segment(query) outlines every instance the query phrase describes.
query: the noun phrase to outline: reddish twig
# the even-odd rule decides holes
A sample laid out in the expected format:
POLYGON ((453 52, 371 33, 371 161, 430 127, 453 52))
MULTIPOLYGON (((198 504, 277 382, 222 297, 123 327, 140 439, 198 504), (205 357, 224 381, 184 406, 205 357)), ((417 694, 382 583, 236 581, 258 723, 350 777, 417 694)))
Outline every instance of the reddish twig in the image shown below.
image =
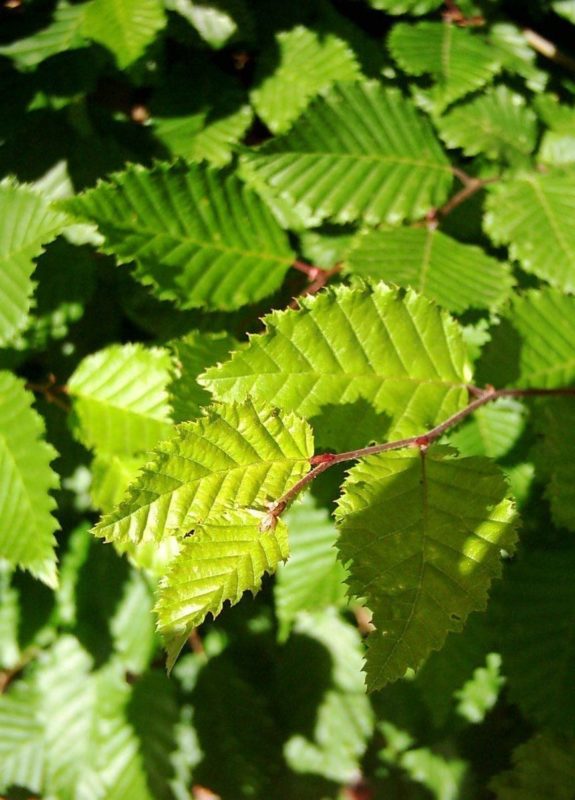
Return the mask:
POLYGON ((457 425, 479 408, 500 398, 505 397, 554 396, 564 395, 575 396, 575 387, 552 389, 535 388, 525 389, 497 389, 488 385, 484 390, 474 386, 466 386, 470 394, 475 397, 467 406, 428 431, 421 434, 390 442, 378 444, 340 453, 325 454, 312 457, 310 461, 311 469, 305 476, 298 481, 280 498, 268 506, 268 513, 260 526, 262 531, 274 529, 279 517, 287 507, 300 493, 307 486, 321 474, 336 464, 359 459, 371 455, 407 448, 417 448, 423 452, 447 431, 457 425))
POLYGON ((455 24, 461 27, 475 27, 485 25, 485 18, 480 15, 474 15, 467 18, 454 0, 445 0, 445 5, 446 9, 443 15, 443 19, 447 22, 455 24))
MULTIPOLYGON (((295 261, 292 265, 294 269, 298 270, 306 275, 308 279, 308 286, 304 288, 299 297, 311 294, 315 294, 323 288, 331 278, 341 270, 341 265, 337 264, 332 269, 326 269, 315 266, 299 261, 295 261)), ((291 302, 289 307, 293 308, 298 306, 298 299, 296 296, 291 302)))
POLYGON ((42 395, 47 402, 52 403, 68 413, 70 410, 70 404, 62 396, 68 394, 68 388, 64 385, 58 385, 56 378, 51 372, 45 381, 41 383, 27 382, 26 388, 34 392, 42 395))
POLYGON ((497 182, 500 178, 496 176, 489 178, 476 178, 468 175, 457 168, 453 168, 454 174, 463 181, 464 186, 442 206, 436 209, 431 210, 426 216, 425 223, 428 227, 437 227, 439 221, 447 216, 456 208, 462 204, 487 185, 497 182))

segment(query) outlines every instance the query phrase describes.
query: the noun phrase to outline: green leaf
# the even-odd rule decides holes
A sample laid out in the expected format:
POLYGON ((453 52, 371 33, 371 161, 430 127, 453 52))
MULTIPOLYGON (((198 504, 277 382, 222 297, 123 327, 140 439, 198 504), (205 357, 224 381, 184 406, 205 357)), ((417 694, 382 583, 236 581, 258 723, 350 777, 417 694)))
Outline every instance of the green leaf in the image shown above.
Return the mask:
POLYGON ((531 154, 535 147, 537 130, 535 113, 527 106, 524 98, 502 84, 487 91, 479 97, 456 107, 445 115, 437 118, 436 123, 441 137, 449 148, 462 148, 465 155, 470 156, 481 154, 496 160, 500 159, 511 162, 531 154))
POLYGON ((83 32, 85 36, 103 45, 112 52, 119 68, 124 69, 142 56, 148 46, 155 38, 157 33, 165 26, 166 20, 162 0, 92 0, 85 6, 83 32))
POLYGON ((25 326, 34 284, 31 279, 35 266, 34 261, 43 251, 43 246, 52 241, 64 227, 65 221, 62 215, 51 210, 47 200, 24 186, 19 186, 11 182, 0 182, 0 345, 5 345, 25 326))
POLYGON ((192 419, 200 415, 202 407, 210 402, 210 394, 197 382, 197 378, 203 370, 225 359, 238 343, 230 334, 224 332, 220 333, 204 333, 197 331, 193 331, 182 338, 171 342, 170 346, 174 353, 177 363, 177 375, 171 383, 169 389, 170 402, 173 409, 173 417, 175 422, 180 422, 192 419))
POLYGON ((253 24, 249 8, 245 0, 165 0, 167 8, 177 12, 187 20, 196 30, 200 37, 214 49, 219 49, 225 46, 234 38, 242 33, 249 33, 253 24))
POLYGON ((491 188, 487 201, 484 222, 485 230, 496 245, 508 244, 511 257, 519 262, 524 270, 566 291, 575 291, 575 232, 570 223, 573 199, 575 195, 575 175, 565 172, 551 172, 547 174, 531 173, 505 181, 491 188))
POLYGON ((575 4, 574 0, 554 0, 551 5, 554 11, 559 15, 563 17, 575 25, 575 4))
POLYGON ((49 492, 58 486, 58 478, 49 465, 58 453, 44 440, 44 424, 41 417, 32 409, 33 395, 25 389, 23 381, 6 372, 0 372, 0 557, 12 564, 26 569, 49 586, 55 587, 57 582, 54 532, 59 526, 52 514, 55 503, 49 492))
POLYGON ((543 460, 543 469, 538 472, 538 479, 545 477, 547 482, 546 495, 550 501, 552 516, 555 524, 575 532, 575 442, 572 436, 566 433, 575 429, 575 404, 572 398, 552 398, 544 403, 538 404, 537 413, 534 418, 535 427, 541 438, 541 442, 537 450, 539 464, 543 460))
POLYGON ((150 541, 158 542, 167 534, 175 534, 181 539, 197 525, 209 522, 208 516, 235 507, 249 507, 264 511, 266 502, 279 498, 286 489, 306 473, 313 450, 311 430, 307 424, 292 414, 281 414, 269 407, 257 407, 249 402, 242 405, 211 406, 206 411, 206 415, 195 421, 177 426, 174 437, 157 446, 153 460, 144 467, 137 482, 133 484, 124 502, 111 514, 103 518, 93 530, 97 535, 119 543, 150 541))
POLYGON ((278 33, 272 45, 262 53, 254 79, 255 85, 251 92, 251 99, 257 113, 273 133, 281 133, 287 130, 295 119, 304 111, 312 98, 335 81, 356 80, 361 77, 361 71, 355 55, 345 41, 327 31, 317 33, 303 26, 297 26, 291 30, 278 33))
POLYGON ((108 454, 130 456, 150 449, 160 440, 168 437, 171 431, 170 411, 167 389, 171 376, 171 359, 167 350, 159 348, 146 348, 140 344, 114 345, 84 358, 69 380, 68 389, 74 400, 75 426, 77 436, 86 446, 108 454))
POLYGON ((56 54, 83 47, 86 43, 82 33, 85 11, 85 6, 74 6, 64 2, 60 2, 55 9, 53 20, 49 25, 31 36, 19 39, 11 44, 0 47, 0 56, 5 56, 13 59, 20 68, 33 68, 46 59, 56 54))
POLYGON ((286 516, 291 551, 288 563, 279 566, 274 589, 276 612, 280 626, 280 637, 285 639, 298 615, 302 611, 314 612, 331 606, 342 607, 346 605, 346 572, 337 558, 335 547, 337 532, 327 510, 319 506, 311 495, 306 495, 301 502, 292 506, 286 516))
POLYGON ((296 620, 292 637, 286 644, 280 657, 279 683, 282 693, 282 705, 289 727, 293 732, 284 745, 284 755, 293 772, 317 774, 337 783, 351 783, 356 777, 374 726, 374 714, 366 695, 361 666, 361 641, 358 631, 338 616, 334 609, 328 609, 321 613, 301 613, 296 620), (311 709, 315 711, 312 726, 308 723, 311 709), (305 662, 305 672, 300 668, 305 662), (322 690, 318 697, 318 687, 322 690))
POLYGON ((385 89, 377 82, 338 83, 324 96, 315 100, 290 132, 267 143, 253 153, 245 156, 252 170, 283 198, 296 205, 296 210, 305 216, 311 214, 317 223, 326 218, 343 223, 359 219, 374 224, 384 221, 391 223, 422 217, 432 208, 441 205, 446 198, 452 184, 452 171, 430 125, 398 91, 385 89))
POLYGON ((545 550, 541 548, 525 554, 509 568, 494 600, 503 664, 503 671, 507 678, 510 699, 518 705, 527 718, 553 729, 575 733, 575 698, 571 690, 572 673, 570 665, 575 657, 575 643, 571 635, 575 621, 575 588, 573 580, 575 565, 575 554, 573 550, 545 550), (541 680, 541 663, 546 664, 545 680, 541 680))
POLYGON ((513 753, 513 769, 495 776, 488 786, 496 795, 497 800, 542 800, 542 798, 552 798, 556 800, 571 800, 573 786, 575 782, 575 738, 554 735, 548 732, 537 734, 527 742, 517 747, 513 753))
POLYGON ((378 230, 359 235, 344 261, 345 270, 358 275, 410 287, 453 312, 460 313, 468 308, 492 308, 500 304, 510 293, 513 282, 508 266, 490 257, 477 246, 462 244, 433 228, 401 228, 386 230, 378 230))
POLYGON ((180 156, 191 161, 206 160, 217 166, 222 166, 232 159, 232 149, 243 137, 254 116, 245 94, 236 81, 231 80, 225 73, 215 69, 202 58, 185 67, 176 67, 162 82, 152 97, 151 106, 151 120, 155 135, 169 150, 175 156, 180 156))
POLYGON ((501 664, 501 656, 497 653, 488 653, 484 665, 475 669, 473 675, 455 695, 458 702, 457 708, 458 714, 474 724, 478 724, 483 721, 487 713, 495 707, 501 690, 505 683, 505 678, 500 674, 501 664))
POLYGON ((151 284, 159 298, 175 300, 180 307, 231 310, 269 295, 280 286, 293 258, 285 235, 257 195, 232 175, 200 165, 178 163, 174 165, 157 164, 153 169, 133 166, 78 198, 63 201, 62 205, 80 220, 96 223, 105 240, 102 250, 116 256, 119 264, 135 259, 138 266, 136 276, 143 284, 151 284))
POLYGON ((499 22, 490 26, 487 35, 487 40, 499 59, 505 71, 513 75, 519 75, 524 79, 528 88, 535 92, 543 92, 548 80, 548 72, 537 68, 537 55, 534 49, 530 47, 522 30, 515 25, 508 22, 499 22))
POLYGON ((536 99, 536 108, 549 129, 544 131, 537 159, 544 164, 561 167, 573 163, 575 159, 575 136, 573 132, 575 124, 575 111, 571 106, 559 103, 553 95, 542 95, 536 99))
POLYGON ((382 284, 352 290, 342 287, 300 300, 300 309, 273 313, 264 318, 266 333, 251 337, 247 345, 237 350, 229 361, 206 371, 200 380, 218 399, 226 401, 272 397, 278 406, 311 417, 336 399, 339 404, 354 403, 359 397, 368 400, 378 412, 385 412, 391 418, 388 437, 417 434, 447 417, 466 404, 467 392, 465 386, 470 374, 460 330, 453 320, 426 299, 408 290, 405 295, 382 284))
POLYGON ((520 438, 526 427, 526 409, 523 404, 512 398, 501 398, 495 402, 476 410, 471 418, 453 433, 449 435, 449 443, 456 447, 459 452, 466 456, 485 456, 496 459, 506 456, 520 438))
POLYGON ((519 337, 519 379, 515 382, 524 387, 555 388, 568 386, 575 381, 575 298, 561 293, 553 289, 547 288, 540 291, 531 290, 514 298, 507 316, 519 337))
POLYGON ((262 532, 261 527, 266 513, 243 510, 211 515, 207 524, 198 524, 184 541, 179 554, 173 561, 165 578, 161 583, 155 611, 158 617, 158 629, 164 638, 168 654, 168 671, 172 668, 191 631, 202 623, 209 613, 214 618, 220 614, 226 601, 234 606, 248 590, 254 594, 259 591, 264 573, 273 574, 280 561, 286 561, 288 554, 287 528, 281 519, 273 530, 262 532))
POLYGON ((466 28, 458 27, 446 22, 421 22, 416 24, 398 23, 393 27, 388 40, 388 46, 392 56, 404 72, 414 76, 431 75, 435 83, 432 89, 421 95, 422 106, 440 112, 455 101, 482 87, 500 70, 500 60, 495 52, 486 42, 466 28))
POLYGON ((105 513, 111 512, 121 501, 130 484, 134 482, 137 477, 139 470, 146 463, 146 457, 143 453, 138 456, 128 456, 104 453, 98 453, 91 464, 92 480, 90 492, 93 507, 105 513))
POLYGON ((398 15, 406 13, 410 13, 416 15, 424 15, 436 9, 442 4, 442 0, 367 0, 370 6, 376 9, 384 11, 388 13, 398 15))
POLYGON ((501 574, 500 551, 512 549, 515 540, 513 503, 506 498, 507 486, 496 466, 484 459, 456 459, 440 449, 425 453, 402 451, 370 457, 351 469, 338 503, 337 518, 341 533, 338 545, 341 559, 350 571, 350 590, 364 599, 372 612, 376 632, 371 636, 366 663, 368 686, 372 691, 403 676, 407 668, 418 668, 431 651, 441 648, 449 631, 460 631, 470 612, 485 609, 490 582, 501 574))
POLYGON ((20 682, 7 694, 0 696, 0 789, 5 793, 10 786, 24 786, 34 793, 40 793, 42 788, 44 754, 43 727, 37 713, 39 698, 35 688, 24 682, 20 682))

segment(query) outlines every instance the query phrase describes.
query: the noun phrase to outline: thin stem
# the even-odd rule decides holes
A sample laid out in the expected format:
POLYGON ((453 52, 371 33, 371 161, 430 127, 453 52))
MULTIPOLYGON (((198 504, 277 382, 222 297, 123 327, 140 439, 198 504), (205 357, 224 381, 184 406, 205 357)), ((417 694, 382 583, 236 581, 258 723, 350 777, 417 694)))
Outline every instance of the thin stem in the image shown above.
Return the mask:
POLYGON ((321 474, 336 464, 390 451, 414 447, 424 451, 448 430, 454 427, 481 407, 503 397, 556 396, 575 396, 575 387, 569 387, 553 389, 537 388, 515 389, 496 389, 490 385, 484 389, 473 386, 467 386, 469 393, 475 397, 468 405, 431 429, 421 434, 386 443, 382 443, 335 454, 324 454, 312 457, 310 461, 312 467, 309 472, 298 481, 281 497, 269 505, 268 513, 261 526, 262 531, 273 529, 279 517, 290 503, 298 496, 301 491, 321 474))
POLYGON ((481 26, 485 24, 485 18, 479 15, 478 14, 467 18, 454 0, 445 0, 446 11, 444 12, 443 17, 445 21, 450 22, 462 27, 477 26, 481 26))
MULTIPOLYGON (((303 273, 307 276, 309 283, 298 296, 303 296, 316 293, 322 289, 327 283, 331 277, 338 273, 341 269, 341 265, 337 264, 332 268, 326 269, 311 265, 301 261, 295 261, 292 265, 293 268, 303 273)), ((295 296, 288 307, 295 308, 298 306, 298 300, 295 296)))
POLYGON ((565 54, 558 49, 555 44, 529 28, 525 28, 523 33, 528 44, 537 52, 554 62, 572 71, 575 71, 575 59, 565 54))
POLYGON ((443 218, 450 214, 453 210, 469 199, 484 187, 499 180, 498 176, 481 179, 468 176, 463 179, 454 168, 454 172, 464 183, 463 187, 441 207, 432 211, 427 217, 427 225, 436 226, 441 218, 443 218))

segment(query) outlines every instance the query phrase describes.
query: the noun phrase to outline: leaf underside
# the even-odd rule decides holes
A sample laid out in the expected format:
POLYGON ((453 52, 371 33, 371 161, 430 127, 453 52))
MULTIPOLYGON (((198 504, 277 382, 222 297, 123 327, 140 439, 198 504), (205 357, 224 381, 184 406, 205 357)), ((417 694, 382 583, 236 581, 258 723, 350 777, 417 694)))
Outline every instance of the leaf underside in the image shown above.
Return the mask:
POLYGON ((366 661, 368 687, 373 690, 402 677, 409 667, 417 669, 432 650, 442 647, 448 631, 460 631, 467 617, 472 611, 485 609, 490 582, 501 574, 500 551, 512 549, 515 540, 513 504, 506 497, 507 489, 504 478, 495 465, 481 458, 461 459, 446 455, 441 449, 424 453, 403 451, 369 457, 351 469, 338 504, 337 516, 340 533, 338 544, 340 558, 350 571, 349 587, 356 596, 364 598, 372 613, 376 630, 369 640, 366 661))

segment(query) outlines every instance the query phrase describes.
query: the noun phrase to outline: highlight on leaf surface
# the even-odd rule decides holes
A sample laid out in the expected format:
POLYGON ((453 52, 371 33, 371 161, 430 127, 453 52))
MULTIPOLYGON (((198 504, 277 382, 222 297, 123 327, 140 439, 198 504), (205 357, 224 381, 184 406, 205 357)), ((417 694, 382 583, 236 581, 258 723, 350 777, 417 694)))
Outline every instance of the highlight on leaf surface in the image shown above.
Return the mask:
POLYGON ((372 691, 402 677, 408 668, 417 669, 431 651, 441 648, 449 631, 461 631, 470 612, 484 609, 492 580, 501 574, 501 550, 510 551, 514 546, 516 517, 513 503, 508 499, 505 479, 495 464, 480 458, 457 458, 449 451, 436 447, 424 452, 406 450, 370 456, 351 469, 343 487, 336 514, 340 535, 337 545, 341 559, 350 572, 349 587, 355 595, 364 599, 373 616, 375 630, 368 641, 366 664, 368 686, 372 691))
POLYGON ((225 602, 236 604, 247 590, 254 594, 260 589, 263 575, 274 573, 279 563, 288 557, 288 539, 286 523, 279 519, 273 529, 262 532, 261 528, 267 512, 245 508, 211 514, 205 524, 199 524, 186 535, 179 553, 172 562, 167 574, 160 584, 159 595, 155 610, 158 618, 158 629, 165 641, 168 654, 168 671, 172 668, 182 647, 193 629, 201 624, 209 613, 215 618, 222 610, 225 602))
POLYGON ((179 162, 171 165, 160 163, 151 168, 133 165, 79 196, 61 203, 62 207, 79 220, 96 224, 104 239, 102 251, 114 255, 119 263, 136 261, 135 277, 145 285, 151 285, 158 298, 175 301, 181 308, 203 307, 208 310, 231 310, 263 298, 279 288, 293 259, 287 237, 258 195, 230 173, 202 165, 179 162))
POLYGON ((121 546, 144 541, 158 542, 171 534, 182 540, 189 531, 199 524, 208 524, 211 516, 234 506, 266 511, 266 503, 278 498, 308 471, 310 458, 313 453, 312 431, 306 422, 291 413, 282 413, 270 406, 247 401, 243 404, 213 405, 205 409, 205 415, 194 421, 176 426, 174 436, 156 447, 151 461, 144 466, 137 481, 128 490, 125 500, 95 526, 94 533, 121 546))
POLYGON ((362 397, 391 418, 387 434, 388 438, 414 435, 440 422, 467 404, 467 383, 471 374, 460 329, 456 322, 431 302, 411 291, 404 292, 381 284, 357 288, 339 287, 299 301, 300 309, 272 313, 264 318, 267 332, 251 337, 248 344, 238 349, 227 362, 207 370, 199 380, 219 401, 241 401, 249 397, 262 401, 272 396, 277 406, 311 418, 336 398, 340 404, 351 403, 362 397))
POLYGON ((537 734, 513 751, 513 765, 511 769, 495 776, 490 782, 489 787, 495 794, 497 800, 538 800, 547 797, 557 800, 570 800, 575 779, 575 738, 571 736, 562 736, 546 731, 537 734))
POLYGON ((412 288, 450 311, 460 313, 469 308, 492 308, 502 303, 509 294, 514 282, 507 265, 490 257, 477 246, 463 244, 433 228, 412 228, 407 227, 376 230, 358 234, 344 262, 346 272, 412 288))
POLYGON ((447 197, 453 181, 452 169, 430 124, 399 91, 385 88, 374 80, 362 83, 339 82, 313 102, 288 133, 273 139, 243 157, 252 172, 282 198, 295 205, 295 210, 317 223, 325 219, 341 223, 364 219, 368 224, 387 222, 391 224, 423 217, 430 209, 441 205, 447 197))

